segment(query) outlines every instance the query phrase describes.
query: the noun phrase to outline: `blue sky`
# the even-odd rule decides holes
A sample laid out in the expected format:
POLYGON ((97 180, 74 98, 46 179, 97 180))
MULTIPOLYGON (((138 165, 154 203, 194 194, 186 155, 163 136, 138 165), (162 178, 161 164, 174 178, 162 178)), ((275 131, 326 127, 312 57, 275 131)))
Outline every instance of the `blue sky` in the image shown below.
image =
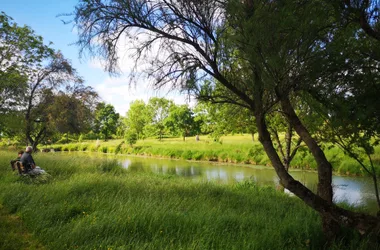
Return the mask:
MULTIPOLYGON (((125 74, 117 78, 109 76, 102 68, 98 60, 83 59, 79 59, 79 48, 75 45, 71 45, 78 39, 71 24, 65 25, 62 20, 70 21, 70 17, 60 16, 57 15, 71 13, 78 2, 77 0, 64 0, 60 1, 54 0, 1 0, 0 10, 12 17, 17 24, 21 26, 26 25, 30 27, 39 35, 43 37, 46 43, 51 42, 53 43, 52 47, 62 51, 63 55, 70 60, 79 73, 85 80, 87 85, 92 86, 100 95, 105 102, 112 104, 121 115, 125 115, 129 107, 129 103, 136 99, 142 99, 146 102, 151 96, 157 96, 172 99, 177 103, 184 103, 186 98, 172 93, 168 94, 167 91, 156 92, 148 88, 143 78, 136 85, 141 87, 128 86, 128 75, 125 74)), ((123 63, 127 65, 132 64, 131 60, 126 58, 123 63)))

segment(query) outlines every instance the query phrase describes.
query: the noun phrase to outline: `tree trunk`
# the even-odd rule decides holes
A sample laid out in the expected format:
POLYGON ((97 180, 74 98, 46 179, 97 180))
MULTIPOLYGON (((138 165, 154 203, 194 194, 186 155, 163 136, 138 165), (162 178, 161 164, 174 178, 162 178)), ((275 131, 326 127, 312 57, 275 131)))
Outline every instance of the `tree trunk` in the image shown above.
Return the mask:
MULTIPOLYGON (((259 139, 263 146, 266 153, 271 161, 272 165, 280 179, 280 183, 294 194, 305 202, 309 206, 321 214, 324 222, 323 227, 328 227, 327 233, 331 232, 331 225, 343 225, 357 230, 362 234, 373 233, 376 227, 380 227, 380 219, 370 215, 349 211, 337 206, 330 201, 323 198, 319 195, 314 194, 314 193, 302 184, 294 179, 286 170, 274 147, 268 130, 266 124, 264 114, 260 111, 255 112, 256 120, 256 124, 258 129, 259 139)), ((256 110, 261 110, 258 106, 256 110)), ((326 237, 332 237, 327 234, 326 237)))
MULTIPOLYGON (((324 153, 306 128, 302 123, 295 112, 291 103, 289 99, 284 96, 281 100, 281 106, 288 120, 297 133, 302 139, 305 143, 309 149, 317 163, 318 177, 318 181, 317 194, 323 199, 330 203, 334 202, 333 201, 332 174, 332 166, 330 162, 326 158, 324 153)), ((339 226, 336 221, 335 221, 330 218, 323 213, 320 215, 322 216, 323 228, 325 234, 329 239, 333 239, 339 231, 339 226)))
POLYGON ((287 124, 287 130, 285 134, 285 153, 284 164, 287 171, 289 171, 290 164, 291 158, 290 160, 291 155, 291 151, 292 133, 293 133, 292 128, 290 124, 287 124))

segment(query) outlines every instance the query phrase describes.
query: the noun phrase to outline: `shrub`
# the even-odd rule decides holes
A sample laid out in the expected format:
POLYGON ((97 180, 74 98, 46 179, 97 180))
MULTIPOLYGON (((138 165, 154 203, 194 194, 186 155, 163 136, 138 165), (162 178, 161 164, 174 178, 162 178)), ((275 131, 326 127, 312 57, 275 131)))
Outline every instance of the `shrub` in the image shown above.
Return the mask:
POLYGON ((195 151, 195 153, 193 150, 193 156, 192 156, 194 160, 203 160, 204 158, 204 152, 199 151, 195 151))
POLYGON ((89 146, 88 144, 82 143, 78 146, 78 150, 82 151, 86 151, 89 146))
POLYGON ((191 160, 193 156, 192 153, 192 151, 190 150, 184 150, 181 156, 182 158, 187 160, 191 160))
POLYGON ((53 147, 52 145, 52 149, 54 149, 54 151, 62 151, 62 145, 54 145, 53 147))
POLYGON ((120 142, 122 143, 119 143, 115 149, 115 153, 114 151, 115 154, 122 153, 124 153, 122 151, 122 147, 124 143, 124 141, 120 142))
POLYGON ((107 149, 107 153, 115 153, 116 149, 116 147, 108 146, 107 149))
POLYGON ((257 163, 261 163, 262 165, 262 160, 266 161, 266 159, 263 159, 266 155, 262 146, 258 144, 257 144, 253 146, 253 147, 249 149, 248 154, 247 154, 249 158, 253 159, 253 161, 257 163))
POLYGON ((101 145, 92 144, 88 146, 88 151, 93 152, 98 152, 98 150, 100 146, 101 145))
POLYGON ((91 131, 88 133, 83 135, 82 139, 89 140, 95 140, 99 138, 99 135, 97 134, 92 131, 91 131))
POLYGON ((303 165, 307 168, 315 170, 317 168, 317 164, 313 156, 309 153, 309 155, 308 153, 304 159, 303 160, 304 165, 303 163, 303 165))
POLYGON ((67 147, 69 151, 78 151, 79 147, 79 145, 77 144, 68 144, 67 147))
POLYGON ((208 161, 218 161, 218 156, 216 152, 212 151, 208 151, 207 153, 206 151, 206 156, 205 156, 208 161))
POLYGON ((62 151, 69 151, 69 148, 67 144, 63 144, 65 145, 62 145, 62 151))
POLYGON ((98 148, 98 152, 107 153, 108 151, 108 147, 106 146, 99 146, 98 148))
POLYGON ((228 153, 227 152, 223 152, 223 151, 219 153, 219 161, 226 162, 228 162, 229 156, 228 158, 228 153))
POLYGON ((126 131, 125 138, 127 142, 130 146, 133 146, 133 144, 136 144, 138 137, 137 133, 134 131, 130 130, 129 129, 127 133, 126 131))
POLYGON ((354 160, 352 159, 347 159, 342 161, 338 169, 338 173, 348 175, 360 175, 364 173, 364 169, 354 160))

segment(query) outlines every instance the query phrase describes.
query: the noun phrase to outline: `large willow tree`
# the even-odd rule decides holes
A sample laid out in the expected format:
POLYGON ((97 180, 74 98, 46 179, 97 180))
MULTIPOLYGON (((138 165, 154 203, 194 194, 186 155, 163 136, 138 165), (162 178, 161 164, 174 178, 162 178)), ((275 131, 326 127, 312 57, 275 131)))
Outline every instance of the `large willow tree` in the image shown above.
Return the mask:
MULTIPOLYGON (((117 71, 121 47, 126 44, 134 45, 136 64, 149 61, 149 76, 156 78, 156 86, 160 87, 166 84, 191 92, 201 99, 219 103, 228 103, 246 108, 254 114, 260 140, 283 186, 321 214, 324 229, 328 236, 333 237, 341 224, 353 228, 364 234, 374 232, 379 233, 380 223, 379 219, 370 215, 349 211, 333 204, 332 167, 318 143, 308 129, 307 124, 298 117, 293 100, 302 98, 307 109, 315 107, 307 102, 315 103, 321 93, 333 93, 340 96, 347 95, 350 88, 359 88, 354 83, 344 89, 341 85, 329 82, 335 76, 345 76, 347 61, 353 55, 347 54, 347 60, 335 61, 330 56, 332 52, 342 56, 340 41, 348 39, 355 44, 374 42, 366 36, 357 36, 362 32, 358 22, 347 22, 343 27, 341 19, 346 5, 331 1, 253 0, 240 1, 236 0, 83 0, 76 6, 74 22, 79 32, 79 45, 83 51, 87 51, 106 60, 106 69, 111 72, 117 71), (268 129, 266 118, 274 107, 279 108, 285 119, 308 147, 317 164, 318 174, 318 186, 316 194, 293 178, 288 172, 276 150, 268 129)), ((352 62, 354 70, 352 74, 363 72, 359 63, 352 62)), ((371 64, 376 60, 367 55, 367 61, 371 64)), ((357 74, 359 80, 363 75, 357 74)))

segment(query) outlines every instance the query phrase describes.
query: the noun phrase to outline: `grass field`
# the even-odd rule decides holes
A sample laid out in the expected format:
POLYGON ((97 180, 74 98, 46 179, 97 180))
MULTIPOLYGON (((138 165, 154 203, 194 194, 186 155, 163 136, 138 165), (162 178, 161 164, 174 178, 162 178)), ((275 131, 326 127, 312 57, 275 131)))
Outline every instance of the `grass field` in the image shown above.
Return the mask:
MULTIPOLYGON (((252 141, 251 135, 239 135, 233 135, 223 136, 220 142, 214 142, 207 136, 201 136, 200 141, 196 141, 194 137, 188 137, 185 142, 180 138, 166 138, 161 141, 154 139, 139 140, 133 147, 126 144, 123 140, 95 141, 87 141, 75 143, 61 144, 50 145, 49 147, 41 145, 40 148, 52 148, 57 151, 82 151, 99 152, 115 154, 127 154, 190 160, 201 161, 224 162, 233 163, 259 165, 270 165, 270 162, 261 145, 257 140, 252 141)), ((324 149, 326 156, 332 164, 335 172, 344 175, 366 175, 366 172, 360 167, 358 163, 346 156, 339 148, 329 146, 324 149)), ((306 147, 301 147, 291 163, 292 168, 316 170, 316 162, 306 147)), ((379 174, 380 174, 380 146, 376 146, 372 159, 379 174)))
MULTIPOLYGON (((325 243, 321 230, 319 216, 300 201, 268 187, 259 187, 250 181, 232 185, 219 185, 215 183, 197 183, 177 177, 137 172, 129 172, 112 160, 107 161, 94 158, 47 154, 39 154, 35 157, 40 166, 45 166, 51 176, 41 176, 36 178, 20 177, 11 172, 8 161, 14 157, 14 152, 0 151, 0 203, 3 207, 1 217, 16 218, 16 220, 8 220, 9 226, 0 228, 0 249, 193 249, 323 249, 325 243), (7 229, 17 227, 19 222, 29 231, 21 234, 24 240, 34 239, 35 243, 20 245, 12 232, 7 229)), ((365 241, 359 242, 355 234, 342 230, 342 239, 336 242, 330 249, 367 249, 365 241)))

